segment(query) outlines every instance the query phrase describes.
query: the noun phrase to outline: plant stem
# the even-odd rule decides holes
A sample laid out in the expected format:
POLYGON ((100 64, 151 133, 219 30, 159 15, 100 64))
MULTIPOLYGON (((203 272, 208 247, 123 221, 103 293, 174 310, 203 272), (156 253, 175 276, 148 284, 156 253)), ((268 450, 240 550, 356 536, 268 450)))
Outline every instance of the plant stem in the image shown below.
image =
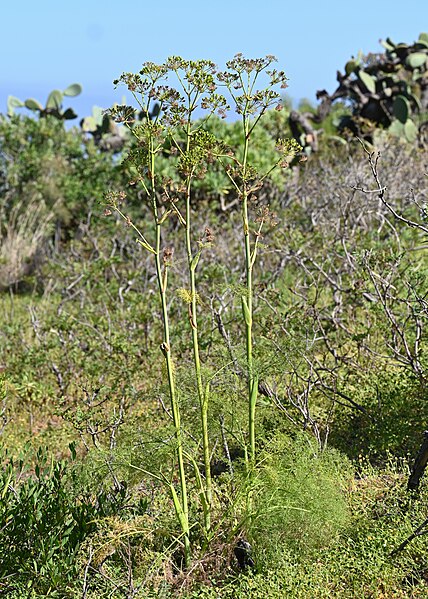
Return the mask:
POLYGON ((242 216, 244 240, 245 258, 246 292, 246 313, 244 318, 246 329, 246 350, 247 372, 248 396, 248 407, 249 411, 248 415, 249 449, 250 462, 254 465, 256 452, 255 445, 255 416, 257 393, 257 389, 255 383, 253 364, 253 335, 252 331, 253 313, 253 265, 249 224, 248 205, 248 194, 246 186, 246 174, 248 159, 248 155, 250 131, 250 125, 248 117, 244 110, 243 118, 244 140, 244 151, 242 164, 243 174, 242 205, 242 216))
MULTIPOLYGON (((212 480, 211 475, 210 454, 208 428, 208 391, 204 392, 202 377, 199 344, 197 313, 196 268, 199 255, 194 256, 192 251, 191 236, 191 175, 187 179, 186 202, 186 225, 185 229, 186 245, 188 264, 188 273, 190 286, 191 302, 189 305, 189 317, 191 328, 193 353, 197 390, 199 402, 202 433, 203 454, 205 474, 205 498, 208 509, 204 511, 204 522, 205 532, 208 533, 211 527, 212 480)), ((189 119, 187 126, 187 131, 186 150, 189 151, 191 138, 191 124, 189 119)))
POLYGON ((162 269, 161 256, 161 222, 160 224, 156 197, 156 193, 154 173, 154 161, 155 153, 152 143, 150 148, 151 176, 151 200, 153 215, 156 225, 155 258, 157 279, 161 301, 161 305, 163 326, 163 341, 161 348, 165 358, 173 419, 175 431, 176 449, 179 473, 181 497, 181 513, 178 512, 179 506, 174 502, 179 520, 182 528, 184 540, 185 560, 186 568, 190 563, 190 555, 191 551, 189 533, 188 506, 187 487, 183 452, 181 423, 179 405, 175 385, 173 364, 171 354, 168 311, 166 296, 168 265, 164 264, 162 269))

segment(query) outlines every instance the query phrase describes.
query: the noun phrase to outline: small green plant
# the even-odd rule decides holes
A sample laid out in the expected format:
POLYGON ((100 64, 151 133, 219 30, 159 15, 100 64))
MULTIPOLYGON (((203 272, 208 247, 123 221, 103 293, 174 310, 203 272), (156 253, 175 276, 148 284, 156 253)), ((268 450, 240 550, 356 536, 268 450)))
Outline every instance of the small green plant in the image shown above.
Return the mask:
POLYGON ((345 458, 333 449, 320 451, 315 442, 309 436, 301 435, 293 439, 277 433, 265 446, 261 454, 261 464, 254 481, 255 488, 253 504, 254 514, 250 520, 248 534, 254 544, 259 561, 264 563, 264 567, 271 567, 280 562, 285 553, 293 552, 301 556, 315 553, 321 547, 326 547, 349 523, 349 515, 344 491, 352 473, 350 465, 345 458))

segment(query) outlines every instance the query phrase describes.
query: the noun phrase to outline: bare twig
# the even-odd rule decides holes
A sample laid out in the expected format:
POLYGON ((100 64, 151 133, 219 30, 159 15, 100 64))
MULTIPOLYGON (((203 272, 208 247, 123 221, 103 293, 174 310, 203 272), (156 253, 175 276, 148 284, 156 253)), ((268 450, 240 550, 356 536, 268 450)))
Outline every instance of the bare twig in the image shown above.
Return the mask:
POLYGON ((424 530, 428 525, 428 518, 422 522, 422 524, 417 527, 412 534, 395 549, 390 553, 390 557, 394 556, 405 548, 411 541, 417 537, 428 533, 428 531, 424 530))

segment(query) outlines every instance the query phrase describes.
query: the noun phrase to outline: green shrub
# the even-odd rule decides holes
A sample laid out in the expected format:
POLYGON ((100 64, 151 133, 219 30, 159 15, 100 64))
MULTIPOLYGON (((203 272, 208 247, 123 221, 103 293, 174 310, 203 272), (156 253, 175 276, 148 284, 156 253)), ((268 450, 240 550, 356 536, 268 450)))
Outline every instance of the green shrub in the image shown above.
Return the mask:
POLYGON ((285 555, 291 552, 302 557, 328 545, 349 522, 349 515, 344 490, 346 481, 351 475, 350 466, 346 458, 332 449, 319 452, 319 448, 311 438, 305 435, 299 436, 295 439, 277 434, 267 443, 262 454, 254 491, 254 512, 249 517, 248 534, 253 543, 257 563, 260 568, 271 568, 280 563, 285 555))
POLYGON ((101 152, 91 140, 86 140, 81 131, 75 128, 67 130, 64 126, 63 122, 51 116, 37 120, 26 116, 14 115, 10 117, 0 116, 0 191, 4 198, 5 213, 1 216, 6 219, 12 209, 21 204, 23 210, 30 209, 33 202, 41 203, 54 212, 57 222, 66 227, 75 224, 81 218, 86 218, 91 208, 102 196, 106 188, 112 188, 120 181, 122 176, 117 163, 110 154, 101 152))
POLYGON ((40 448, 33 457, 28 451, 18 460, 14 461, 2 449, 3 468, 0 473, 1 500, 0 505, 0 591, 6 591, 10 597, 15 592, 19 597, 28 596, 71 597, 75 597, 75 584, 79 573, 76 557, 82 542, 97 529, 97 519, 105 517, 119 509, 125 498, 126 490, 124 486, 114 495, 103 490, 91 494, 79 487, 76 474, 66 459, 56 461, 40 448))

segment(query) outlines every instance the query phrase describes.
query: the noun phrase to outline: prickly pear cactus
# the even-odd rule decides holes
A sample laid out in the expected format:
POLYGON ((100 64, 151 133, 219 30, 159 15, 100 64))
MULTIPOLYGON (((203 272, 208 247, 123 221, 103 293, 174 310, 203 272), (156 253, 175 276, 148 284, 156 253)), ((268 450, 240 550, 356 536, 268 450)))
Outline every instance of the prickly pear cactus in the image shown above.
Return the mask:
POLYGON ((77 116, 71 108, 64 110, 62 105, 64 96, 73 97, 79 95, 83 89, 79 83, 74 83, 62 91, 58 90, 54 90, 50 93, 44 106, 38 101, 32 98, 27 99, 24 102, 13 96, 8 96, 7 107, 7 111, 10 116, 14 114, 16 108, 24 107, 34 112, 38 112, 40 117, 46 117, 47 115, 51 115, 60 120, 67 120, 76 118, 77 116))
POLYGON ((385 49, 384 53, 363 55, 359 54, 346 63, 343 73, 337 72, 338 88, 330 96, 324 89, 316 94, 322 101, 319 111, 325 111, 326 106, 330 107, 336 99, 350 100, 353 112, 353 119, 347 125, 358 133, 358 122, 362 119, 371 121, 376 125, 389 130, 391 134, 413 142, 418 138, 418 127, 416 123, 428 112, 428 33, 421 33, 417 41, 412 44, 395 43, 389 38, 380 42, 385 49))

